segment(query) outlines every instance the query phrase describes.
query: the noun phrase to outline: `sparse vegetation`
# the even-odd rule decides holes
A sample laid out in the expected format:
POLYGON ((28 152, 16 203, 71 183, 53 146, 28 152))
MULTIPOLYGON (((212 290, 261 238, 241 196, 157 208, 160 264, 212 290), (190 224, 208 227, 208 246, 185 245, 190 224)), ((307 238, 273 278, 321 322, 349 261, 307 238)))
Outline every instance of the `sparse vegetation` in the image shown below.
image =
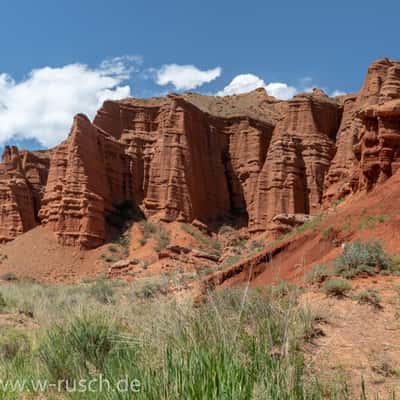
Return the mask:
MULTIPOLYGON (((46 308, 45 324, 26 348, 20 345, 8 351, 9 357, 0 358, 0 373, 8 379, 39 379, 51 381, 96 378, 101 374, 110 380, 112 389, 119 378, 127 376, 140 382, 140 391, 136 396, 141 399, 180 399, 184 397, 194 399, 308 399, 322 400, 327 394, 341 397, 340 393, 323 392, 317 378, 308 376, 301 349, 305 340, 312 338, 316 314, 298 302, 297 292, 287 288, 283 296, 277 296, 273 290, 250 290, 245 297, 242 290, 232 289, 214 293, 211 302, 195 308, 185 303, 178 304, 165 298, 159 302, 153 288, 144 291, 138 302, 125 300, 115 305, 112 312, 99 302, 94 313, 92 300, 82 301, 87 294, 85 287, 58 289, 34 285, 16 290, 9 288, 9 295, 33 295, 52 305, 46 308), (60 291, 69 298, 76 295, 80 302, 70 303, 61 314, 60 291)), ((132 394, 112 390, 91 392, 85 398, 103 400, 126 400, 132 398, 132 394)), ((83 399, 82 394, 68 391, 65 383, 59 397, 74 400, 83 399)), ((15 394, 3 391, 0 395, 8 399, 16 399, 15 394)), ((31 386, 26 389, 35 392, 31 386)))
POLYGON ((334 210, 336 210, 336 209, 338 206, 339 205, 345 200, 345 197, 342 197, 342 198, 334 200, 331 205, 334 210))
POLYGON ((189 234, 195 238, 199 243, 202 250, 220 256, 222 248, 221 247, 221 243, 204 233, 200 230, 192 225, 184 223, 182 225, 182 229, 189 234))
POLYGON ((251 253, 260 251, 264 246, 262 242, 260 241, 254 240, 250 242, 249 250, 251 253))
POLYGON ((324 291, 327 295, 332 296, 342 297, 346 294, 351 290, 351 286, 350 282, 344 279, 336 279, 332 278, 332 279, 327 280, 324 285, 324 291))
POLYGON ((371 289, 367 289, 355 295, 355 299, 361 304, 369 304, 377 308, 381 308, 381 298, 379 294, 376 290, 371 289))
POLYGON ((332 273, 325 264, 318 264, 305 274, 305 282, 308 283, 315 283, 320 284, 322 283, 328 278, 332 275, 332 273))
POLYGON ((367 215, 362 216, 358 225, 358 229, 362 230, 365 229, 371 229, 375 228, 376 225, 384 222, 388 220, 390 216, 386 215, 382 214, 382 215, 373 216, 367 215))
POLYGON ((390 256, 386 254, 379 242, 373 241, 363 242, 358 240, 345 245, 343 252, 335 261, 335 273, 346 278, 350 278, 360 274, 365 274, 372 275, 383 270, 390 270, 393 268, 394 264, 390 256))
POLYGON ((142 221, 141 225, 143 233, 144 238, 140 241, 141 245, 145 245, 148 239, 152 238, 157 241, 156 247, 156 251, 159 252, 169 245, 170 239, 169 232, 160 224, 155 224, 148 221, 142 221))
POLYGON ((239 255, 235 255, 233 256, 229 256, 226 260, 225 259, 221 265, 220 263, 219 269, 224 269, 228 267, 229 267, 234 264, 240 260, 240 256, 239 255))
POLYGON ((307 230, 312 229, 316 227, 320 224, 321 224, 323 220, 323 216, 322 215, 318 215, 314 217, 309 221, 291 230, 291 231, 284 235, 279 238, 281 240, 286 239, 295 235, 306 231, 307 230))

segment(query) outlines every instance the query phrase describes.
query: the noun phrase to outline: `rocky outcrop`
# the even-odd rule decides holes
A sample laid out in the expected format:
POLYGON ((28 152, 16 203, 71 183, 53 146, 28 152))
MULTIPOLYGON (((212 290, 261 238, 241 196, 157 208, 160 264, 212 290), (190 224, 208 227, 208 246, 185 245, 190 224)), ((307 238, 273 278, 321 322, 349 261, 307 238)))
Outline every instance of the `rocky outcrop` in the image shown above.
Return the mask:
POLYGON ((118 211, 119 205, 129 203, 146 216, 165 221, 186 221, 211 229, 231 214, 240 216, 251 232, 271 230, 277 215, 317 214, 326 205, 355 191, 370 190, 393 175, 400 166, 400 63, 384 59, 371 64, 361 92, 331 99, 321 90, 299 95, 288 101, 280 101, 267 95, 263 88, 243 95, 220 97, 190 93, 150 99, 129 99, 105 102, 92 122, 82 115, 75 116, 69 137, 50 152, 31 152, 8 148, 0 168, 0 241, 8 241, 40 222, 54 231, 60 243, 85 248, 96 247, 107 239, 109 229, 107 217, 118 211))
POLYGON ((112 204, 124 201, 125 182, 125 169, 126 162, 122 145, 112 137, 107 137, 100 133, 96 129, 84 115, 76 115, 69 138, 53 150, 51 160, 49 174, 45 194, 42 201, 42 207, 39 213, 42 223, 51 227, 62 244, 79 246, 85 248, 95 247, 103 243, 106 237, 105 216, 113 211, 112 204))
POLYGON ((288 109, 283 119, 277 124, 264 166, 258 177, 256 192, 256 206, 254 212, 250 217, 249 229, 254 230, 265 230, 269 221, 277 214, 286 213, 294 214, 299 213, 315 213, 320 208, 323 192, 323 182, 334 153, 335 138, 341 115, 341 106, 319 90, 311 94, 296 95, 288 104, 288 109))
POLYGON ((273 218, 269 224, 268 223, 267 229, 273 239, 277 239, 290 232, 295 228, 313 220, 316 217, 309 214, 276 214, 273 218))
POLYGON ((377 184, 387 180, 398 168, 398 150, 400 135, 400 128, 398 106, 398 100, 400 96, 400 62, 392 61, 388 59, 382 59, 375 62, 370 66, 364 83, 360 93, 345 100, 344 105, 344 114, 338 136, 336 155, 332 163, 325 182, 325 199, 327 203, 333 199, 342 197, 353 191, 373 189, 377 184))
POLYGON ((41 204, 41 200, 43 193, 43 188, 46 183, 49 159, 48 152, 33 152, 23 151, 19 152, 17 148, 7 146, 3 152, 2 161, 0 165, 0 244, 9 241, 32 228, 37 224, 37 214, 41 204))

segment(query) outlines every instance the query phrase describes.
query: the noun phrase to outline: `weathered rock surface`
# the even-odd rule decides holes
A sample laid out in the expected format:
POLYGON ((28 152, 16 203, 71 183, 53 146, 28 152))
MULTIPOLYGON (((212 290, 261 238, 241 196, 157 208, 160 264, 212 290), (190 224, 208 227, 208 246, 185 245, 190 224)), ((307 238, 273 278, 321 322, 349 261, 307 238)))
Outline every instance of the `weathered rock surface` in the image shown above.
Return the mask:
POLYGON ((33 152, 23 151, 19 152, 17 148, 7 146, 4 150, 0 167, 0 244, 14 239, 18 235, 23 233, 37 225, 37 214, 41 204, 41 200, 43 193, 43 188, 46 183, 49 163, 49 155, 47 151, 39 152, 33 152))
POLYGON ((357 95, 345 100, 344 109, 344 115, 338 137, 336 155, 332 163, 325 182, 325 198, 329 199, 342 197, 352 191, 373 189, 375 185, 384 181, 394 174, 397 170, 399 165, 400 123, 399 103, 400 93, 400 62, 382 59, 371 64, 361 91, 357 95))
POLYGON ((273 238, 277 238, 289 232, 293 229, 304 224, 305 223, 310 221, 316 217, 309 214, 279 214, 274 216, 270 223, 269 223, 267 228, 273 238))
POLYGON ((284 117, 276 126, 266 160, 257 180, 256 199, 254 213, 250 215, 250 230, 265 230, 269 221, 277 214, 286 213, 314 213, 320 208, 323 192, 323 186, 324 178, 334 154, 334 142, 341 115, 341 106, 319 90, 311 94, 298 95, 288 102, 288 109, 284 117))
POLYGON ((221 97, 207 96, 190 93, 150 99, 129 99, 105 102, 92 123, 83 115, 76 116, 68 139, 49 152, 29 152, 7 147, 0 169, 0 241, 7 241, 31 228, 40 221, 54 231, 60 243, 85 248, 96 247, 107 239, 107 218, 124 202, 132 202, 145 216, 167 221, 193 222, 207 229, 232 214, 246 221, 250 231, 270 230, 272 218, 281 214, 317 214, 323 206, 354 191, 370 190, 393 175, 400 166, 400 62, 383 59, 371 64, 361 92, 332 99, 320 90, 298 95, 287 102, 268 96, 262 88, 244 95, 221 97))

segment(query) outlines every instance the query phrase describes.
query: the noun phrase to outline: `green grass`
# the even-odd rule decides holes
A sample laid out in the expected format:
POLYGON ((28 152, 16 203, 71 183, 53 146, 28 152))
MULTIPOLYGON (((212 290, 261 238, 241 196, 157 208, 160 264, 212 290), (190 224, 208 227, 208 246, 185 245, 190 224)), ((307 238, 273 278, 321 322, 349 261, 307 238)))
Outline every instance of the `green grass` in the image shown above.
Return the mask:
MULTIPOLYGON (((88 393, 69 393, 64 386, 59 398, 66 399, 110 400, 147 399, 193 400, 214 399, 271 399, 280 400, 341 398, 341 392, 327 391, 317 377, 308 373, 302 350, 307 338, 311 338, 315 322, 319 317, 315 310, 298 302, 298 291, 287 286, 278 293, 272 289, 251 290, 235 289, 223 290, 213 294, 209 301, 195 308, 189 303, 166 297, 134 300, 131 286, 122 286, 127 296, 111 305, 106 305, 90 295, 90 284, 71 287, 54 287, 39 285, 13 284, 5 289, 5 299, 16 306, 29 297, 34 305, 39 327, 25 343, 25 339, 16 339, 17 345, 10 345, 9 357, 0 358, 0 377, 8 379, 46 379, 52 382, 59 379, 92 379, 101 374, 109 380, 113 389, 118 380, 127 376, 140 382, 140 390, 137 394, 108 391, 88 393)), ((16 393, 0 393, 0 398, 19 399, 16 393)))

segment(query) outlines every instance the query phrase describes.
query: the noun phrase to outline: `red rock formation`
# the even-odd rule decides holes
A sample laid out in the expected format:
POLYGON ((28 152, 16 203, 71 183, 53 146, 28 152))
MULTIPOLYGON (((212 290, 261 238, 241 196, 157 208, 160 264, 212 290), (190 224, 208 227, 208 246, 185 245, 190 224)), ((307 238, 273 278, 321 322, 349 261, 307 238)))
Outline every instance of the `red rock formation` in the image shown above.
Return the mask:
POLYGON ((334 154, 334 140, 340 119, 341 110, 339 105, 320 91, 309 94, 295 96, 288 104, 288 110, 284 117, 276 126, 265 164, 258 178, 256 193, 256 204, 253 212, 250 216, 249 229, 254 230, 265 230, 269 221, 277 214, 288 213, 292 214, 301 213, 314 213, 319 210, 322 198, 324 178, 334 154))
POLYGON ((61 243, 88 248, 97 246, 107 239, 107 215, 115 211, 115 206, 126 201, 133 202, 146 215, 166 221, 177 220, 209 225, 231 213, 239 214, 247 220, 250 231, 266 230, 277 214, 317 214, 323 202, 327 205, 353 191, 369 189, 393 175, 400 165, 400 63, 384 59, 371 64, 360 94, 330 98, 320 90, 297 96, 286 102, 269 97, 262 88, 244 95, 221 97, 197 95, 193 93, 149 99, 131 99, 105 102, 92 123, 81 114, 75 118, 69 137, 52 151, 49 168, 49 152, 19 152, 15 149, 8 149, 0 169, 0 241, 9 240, 35 225, 39 216, 42 223, 53 229, 61 243))
POLYGON ((105 236, 105 213, 111 210, 111 189, 116 189, 115 195, 118 196, 118 189, 117 180, 112 182, 107 181, 106 168, 105 155, 120 157, 120 153, 113 154, 103 136, 97 131, 86 117, 78 114, 75 119, 68 139, 53 150, 52 155, 47 185, 40 212, 42 223, 48 225, 53 229, 61 243, 68 245, 77 245, 81 247, 94 247, 103 243, 105 236))
POLYGON ((0 166, 0 242, 3 243, 12 240, 18 235, 27 231, 35 226, 37 222, 36 218, 38 209, 40 208, 41 197, 46 178, 48 166, 48 152, 34 152, 23 151, 19 152, 17 148, 7 146, 3 152, 2 163, 0 166))

